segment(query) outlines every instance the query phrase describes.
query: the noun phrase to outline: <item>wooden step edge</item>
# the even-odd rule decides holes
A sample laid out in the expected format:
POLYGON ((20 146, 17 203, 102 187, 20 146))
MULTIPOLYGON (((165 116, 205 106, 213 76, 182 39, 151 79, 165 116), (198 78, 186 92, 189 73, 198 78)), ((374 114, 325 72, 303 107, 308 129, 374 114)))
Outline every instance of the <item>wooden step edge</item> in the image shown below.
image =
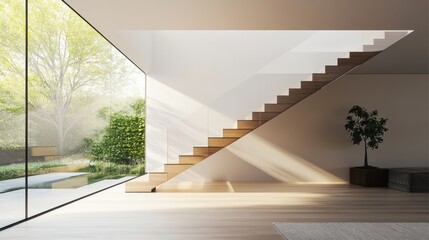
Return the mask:
MULTIPOLYGON (((252 118, 269 117, 267 116, 272 117, 278 116, 279 112, 275 112, 269 111, 271 112, 267 112, 263 111, 265 112, 252 112, 252 118)), ((261 122, 265 121, 266 122, 270 120, 271 119, 267 120, 253 119, 255 121, 261 122)), ((262 125, 262 124, 263 123, 259 124, 262 125)))
POLYGON ((325 66, 325 73, 330 74, 343 74, 348 72, 352 70, 357 66, 353 64, 349 65, 344 65, 340 66, 336 65, 332 66, 325 66))
POLYGON ((316 91, 321 89, 325 87, 325 86, 329 84, 329 82, 327 81, 307 81, 305 82, 301 82, 301 88, 304 89, 313 89, 313 85, 315 85, 317 86, 317 90, 316 91))
POLYGON ((315 77, 326 77, 326 78, 330 77, 335 78, 335 77, 343 75, 342 73, 313 73, 312 76, 315 77))
MULTIPOLYGON (((237 120, 237 129, 244 129, 253 130, 257 128, 263 124, 264 122, 265 124, 265 120, 263 121, 257 120, 251 119, 253 120, 237 120)), ((253 119, 253 115, 252 113, 252 117, 253 119)))
POLYGON ((321 87, 317 87, 311 86, 312 87, 308 87, 302 88, 304 87, 298 88, 290 88, 289 90, 289 94, 292 91, 310 91, 312 90, 316 91, 320 89, 321 89, 321 87))
POLYGON ((148 173, 149 175, 149 182, 157 182, 164 181, 164 182, 168 180, 168 176, 167 172, 150 172, 148 173))
POLYGON ((172 166, 179 166, 181 165, 192 166, 196 164, 189 164, 175 163, 166 163, 163 165, 172 166))
MULTIPOLYGON (((252 119, 256 120, 257 121, 264 121, 266 122, 276 117, 281 113, 279 112, 252 112, 252 119)), ((262 123, 259 125, 263 125, 262 123)))
MULTIPOLYGON (((321 89, 321 87, 319 88, 304 88, 295 90, 291 90, 290 88, 289 92, 289 96, 293 96, 298 94, 302 94, 302 95, 306 94, 310 95, 316 92, 321 89)), ((320 80, 319 82, 321 82, 320 80)), ((323 82, 325 82, 324 80, 323 82)))
POLYGON ((220 140, 221 139, 239 139, 235 137, 208 137, 208 139, 220 140))
POLYGON ((150 172, 147 174, 168 174, 165 172, 150 172))
POLYGON ((382 51, 367 51, 363 52, 350 52, 349 54, 350 58, 355 57, 373 57, 380 53, 382 51))
POLYGON ((179 155, 179 159, 181 157, 207 157, 203 155, 194 155, 188 154, 190 155, 179 155))
POLYGON ((364 63, 370 59, 371 58, 366 59, 368 58, 363 59, 359 58, 338 58, 337 63, 338 66, 354 65, 358 66, 364 63))
POLYGON ((223 129, 223 135, 232 135, 236 134, 235 135, 240 137, 240 138, 248 134, 254 130, 255 129, 223 129))
POLYGON ((223 147, 218 147, 204 146, 195 146, 192 148, 221 148, 223 147))
POLYGON ((197 164, 202 161, 206 159, 204 158, 207 158, 207 156, 195 157, 191 156, 193 157, 179 157, 179 163, 184 164, 195 164, 193 165, 197 164))
POLYGON ((265 111, 272 112, 276 112, 280 113, 285 111, 294 105, 295 104, 287 103, 277 103, 275 104, 265 104, 264 107, 265 111))

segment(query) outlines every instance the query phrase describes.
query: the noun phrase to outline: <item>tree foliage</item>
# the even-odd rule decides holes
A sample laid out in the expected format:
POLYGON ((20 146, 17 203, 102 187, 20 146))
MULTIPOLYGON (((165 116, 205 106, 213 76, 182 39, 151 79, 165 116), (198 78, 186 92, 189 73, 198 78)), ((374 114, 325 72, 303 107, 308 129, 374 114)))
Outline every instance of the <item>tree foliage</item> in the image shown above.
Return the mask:
MULTIPOLYGON (((128 112, 120 111, 111 114, 109 124, 104 129, 97 131, 93 138, 85 138, 86 144, 87 152, 92 155, 94 160, 99 161, 105 161, 122 164, 137 164, 142 162, 144 158, 145 121, 144 114, 144 99, 138 99, 130 106, 132 110, 128 112)), ((102 108, 100 112, 100 117, 109 117, 102 108)))
POLYGON ((22 147, 25 141, 24 136, 24 118, 23 114, 25 105, 24 98, 24 92, 25 80, 24 76, 25 62, 25 56, 24 52, 25 46, 25 10, 23 1, 9 0, 1 0, 0 3, 0 147, 6 148, 13 147, 22 147))
MULTIPOLYGON (((37 128, 40 123, 49 125, 51 131, 56 133, 57 148, 60 154, 64 153, 66 139, 81 120, 85 118, 84 108, 90 109, 91 100, 93 96, 107 95, 119 90, 121 86, 125 86, 132 71, 127 63, 128 60, 124 57, 82 19, 62 2, 55 0, 31 0, 29 4, 29 39, 29 99, 30 121, 35 123, 31 129, 37 128)), ((0 113, 22 114, 24 110, 24 97, 25 23, 25 11, 23 1, 9 0, 1 0, 0 8, 0 113)))
POLYGON ((376 110, 369 112, 364 108, 356 105, 350 109, 349 114, 346 119, 346 123, 345 128, 350 135, 353 144, 359 145, 362 141, 364 142, 365 152, 365 166, 368 166, 367 157, 367 148, 378 149, 379 144, 383 142, 383 137, 384 133, 389 130, 385 126, 388 119, 386 118, 378 118, 378 111, 376 110))

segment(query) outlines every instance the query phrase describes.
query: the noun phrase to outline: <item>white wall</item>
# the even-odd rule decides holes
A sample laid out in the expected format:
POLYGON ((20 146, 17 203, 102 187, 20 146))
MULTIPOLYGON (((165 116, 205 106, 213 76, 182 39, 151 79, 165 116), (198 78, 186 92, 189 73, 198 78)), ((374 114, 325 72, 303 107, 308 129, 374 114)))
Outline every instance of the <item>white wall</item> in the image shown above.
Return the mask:
POLYGON ((369 151, 369 164, 385 168, 429 166, 428 140, 429 110, 429 75, 418 74, 388 75, 380 74, 370 75, 350 74, 333 83, 301 102, 271 121, 199 164, 194 166, 180 175, 173 179, 172 183, 180 181, 214 181, 218 180, 241 181, 271 181, 275 179, 287 182, 337 182, 348 181, 348 167, 363 165, 363 146, 353 145, 344 129, 345 118, 349 109, 355 104, 363 106, 370 110, 379 109, 379 115, 389 119, 387 125, 389 129, 385 136, 385 140, 378 150, 369 151))

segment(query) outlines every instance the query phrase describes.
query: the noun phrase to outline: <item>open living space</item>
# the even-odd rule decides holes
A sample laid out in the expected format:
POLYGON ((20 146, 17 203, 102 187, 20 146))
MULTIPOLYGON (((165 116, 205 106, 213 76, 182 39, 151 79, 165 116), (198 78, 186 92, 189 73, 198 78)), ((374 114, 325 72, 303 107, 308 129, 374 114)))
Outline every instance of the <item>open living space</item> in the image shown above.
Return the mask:
POLYGON ((265 0, 212 1, 208 0, 163 1, 145 0, 1 0, 0 8, 0 239, 284 239, 293 240, 316 239, 429 239, 429 2, 425 0, 406 2, 399 0, 364 1, 338 0, 265 0))

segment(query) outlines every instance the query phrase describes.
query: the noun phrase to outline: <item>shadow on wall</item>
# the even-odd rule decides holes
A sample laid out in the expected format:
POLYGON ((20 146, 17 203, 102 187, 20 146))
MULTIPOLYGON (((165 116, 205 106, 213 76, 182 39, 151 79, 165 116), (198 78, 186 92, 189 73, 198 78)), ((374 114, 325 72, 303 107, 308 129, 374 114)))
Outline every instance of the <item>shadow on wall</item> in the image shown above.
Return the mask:
POLYGON ((233 144, 227 149, 237 157, 247 162, 282 182, 305 183, 303 182, 320 183, 344 183, 345 181, 298 156, 291 153, 260 137, 256 134, 251 134, 246 139, 246 144, 233 144), (250 148, 248 146, 256 146, 250 148))
POLYGON ((371 165, 383 168, 412 167, 428 167, 428 151, 427 147, 429 143, 428 128, 428 86, 427 75, 369 75, 351 74, 321 90, 286 111, 259 128, 179 175, 174 181, 268 181, 277 180, 285 182, 331 183, 346 182, 349 178, 349 167, 363 165, 364 150, 362 145, 356 146, 352 144, 344 128, 345 118, 349 109, 356 104, 364 106, 371 110, 375 109, 379 110, 381 116, 389 118, 388 126, 389 130, 385 136, 385 140, 379 149, 369 152, 369 161, 371 165))

